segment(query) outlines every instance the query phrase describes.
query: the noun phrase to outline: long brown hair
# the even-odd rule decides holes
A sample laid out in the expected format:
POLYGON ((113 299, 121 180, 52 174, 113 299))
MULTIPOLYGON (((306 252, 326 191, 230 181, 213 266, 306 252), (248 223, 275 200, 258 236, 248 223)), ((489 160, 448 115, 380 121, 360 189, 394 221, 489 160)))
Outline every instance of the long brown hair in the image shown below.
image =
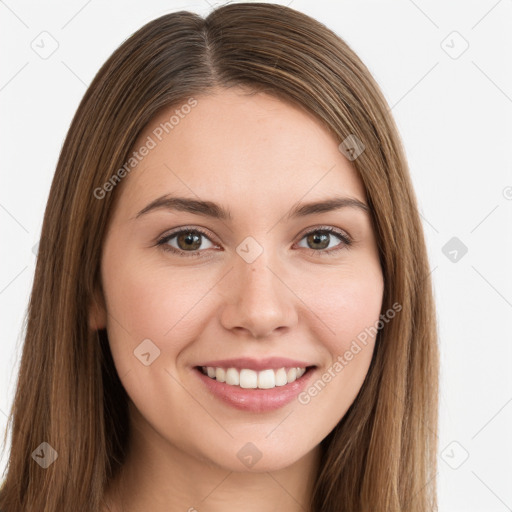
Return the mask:
POLYGON ((185 102, 192 96, 211 93, 215 88, 242 85, 294 102, 315 115, 341 144, 350 134, 364 143, 364 151, 352 162, 364 183, 375 229, 384 277, 383 313, 399 303, 402 310, 379 331, 371 365, 360 392, 342 420, 322 442, 322 460, 310 506, 311 512, 400 511, 430 512, 437 509, 436 491, 438 364, 436 315, 424 237, 404 151, 387 103, 367 68, 341 38, 312 18, 284 6, 262 3, 228 4, 211 12, 206 18, 184 11, 164 15, 146 24, 120 46, 99 70, 78 108, 62 148, 45 211, 33 286, 28 309, 25 338, 15 395, 8 423, 12 436, 6 477, 0 492, 0 509, 9 512, 99 511, 104 490, 123 464, 128 437, 127 395, 117 375, 104 330, 91 331, 87 314, 96 297, 101 297, 100 259, 105 230, 119 186, 99 199, 95 193, 123 166, 138 135, 160 109, 185 102), (49 443, 59 457, 46 470, 36 463, 38 450, 50 457, 49 443))

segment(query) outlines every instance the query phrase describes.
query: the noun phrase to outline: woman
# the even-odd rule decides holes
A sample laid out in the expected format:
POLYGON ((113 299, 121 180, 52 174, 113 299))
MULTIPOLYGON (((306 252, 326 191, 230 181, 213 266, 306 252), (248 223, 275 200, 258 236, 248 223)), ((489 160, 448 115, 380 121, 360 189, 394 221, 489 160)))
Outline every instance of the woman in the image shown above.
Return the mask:
POLYGON ((53 181, 44 220, 17 389, 11 415, 12 440, 7 474, 0 495, 0 509, 12 512, 31 510, 58 511, 206 510, 409 511, 435 511, 438 355, 435 316, 426 250, 416 202, 399 136, 385 101, 370 73, 344 41, 318 22, 288 7, 258 3, 225 5, 204 19, 187 11, 168 14, 148 23, 120 46, 99 71, 82 100, 65 141, 53 181))

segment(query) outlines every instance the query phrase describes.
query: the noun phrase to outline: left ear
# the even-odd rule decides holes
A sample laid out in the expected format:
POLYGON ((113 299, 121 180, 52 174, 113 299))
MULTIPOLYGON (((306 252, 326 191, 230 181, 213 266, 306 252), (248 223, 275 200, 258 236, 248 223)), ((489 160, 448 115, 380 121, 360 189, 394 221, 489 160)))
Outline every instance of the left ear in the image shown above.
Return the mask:
POLYGON ((89 325, 90 329, 94 331, 106 328, 107 319, 106 308, 103 294, 97 286, 93 295, 89 309, 89 325))

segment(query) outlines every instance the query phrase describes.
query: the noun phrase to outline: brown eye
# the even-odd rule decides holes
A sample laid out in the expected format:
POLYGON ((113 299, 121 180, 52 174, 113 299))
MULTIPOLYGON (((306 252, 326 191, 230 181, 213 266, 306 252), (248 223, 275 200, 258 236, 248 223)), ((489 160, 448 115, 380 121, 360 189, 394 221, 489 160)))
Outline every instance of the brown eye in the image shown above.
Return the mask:
POLYGON ((311 248, 316 249, 326 249, 328 246, 330 241, 331 235, 326 233, 320 232, 315 232, 315 233, 307 235, 307 241, 311 248))
POLYGON ((201 246, 201 237, 204 236, 200 234, 196 234, 193 232, 182 232, 183 234, 176 235, 176 241, 179 248, 183 250, 191 249, 196 250, 201 246))
POLYGON ((165 236, 158 241, 157 245, 162 247, 164 250, 175 253, 181 256, 201 256, 202 251, 212 247, 213 247, 213 244, 205 232, 196 228, 194 229, 182 229, 165 236), (205 239, 211 246, 201 247, 204 243, 205 239))
POLYGON ((304 234, 303 238, 306 242, 306 246, 300 245, 298 246, 310 249, 314 255, 331 255, 336 253, 340 250, 344 249, 351 245, 352 242, 349 236, 341 231, 331 227, 322 227, 310 231, 304 234), (342 243, 335 243, 337 238, 342 243))

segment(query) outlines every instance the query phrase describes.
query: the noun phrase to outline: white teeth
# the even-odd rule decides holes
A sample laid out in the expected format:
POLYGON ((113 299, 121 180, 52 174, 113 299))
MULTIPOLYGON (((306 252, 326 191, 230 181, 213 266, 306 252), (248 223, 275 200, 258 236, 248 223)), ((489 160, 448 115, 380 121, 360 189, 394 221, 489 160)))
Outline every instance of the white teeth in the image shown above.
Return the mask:
POLYGON ((243 388, 252 388, 254 389, 258 387, 258 372, 248 369, 242 369, 240 372, 240 381, 239 385, 243 388))
POLYGON ((248 389, 271 389, 277 386, 283 386, 293 382, 302 376, 306 372, 306 368, 281 368, 277 370, 269 369, 258 372, 250 369, 243 369, 239 371, 235 368, 201 367, 203 373, 209 377, 233 386, 237 386, 248 389))
POLYGON ((226 380, 226 373, 225 369, 221 368, 216 368, 216 373, 215 377, 217 381, 221 382, 225 382, 226 380))
POLYGON ((226 372, 226 381, 225 379, 226 384, 239 386, 240 381, 240 375, 238 371, 234 368, 228 368, 226 372))
POLYGON ((275 378, 275 372, 271 369, 266 370, 258 372, 258 388, 263 389, 270 389, 276 387, 275 378))
POLYGON ((275 373, 275 385, 278 386, 283 386, 287 384, 288 383, 286 370, 283 368, 279 368, 275 373))

